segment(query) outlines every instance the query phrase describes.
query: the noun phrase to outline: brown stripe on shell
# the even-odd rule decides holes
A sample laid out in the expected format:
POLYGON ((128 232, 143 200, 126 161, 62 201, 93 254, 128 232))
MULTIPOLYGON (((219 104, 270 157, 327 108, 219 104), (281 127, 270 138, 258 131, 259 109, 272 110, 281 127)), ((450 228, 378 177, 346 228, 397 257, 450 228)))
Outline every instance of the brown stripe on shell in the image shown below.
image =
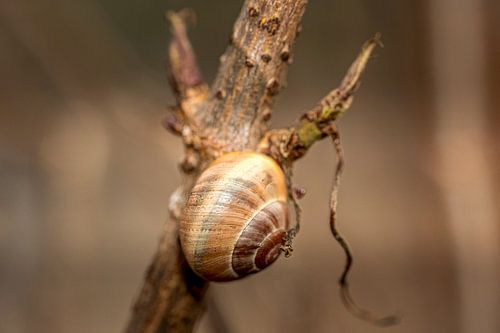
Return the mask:
POLYGON ((232 265, 235 272, 240 276, 244 276, 258 271, 266 267, 276 260, 279 255, 281 246, 283 243, 285 233, 288 227, 288 218, 287 207, 285 203, 280 201, 274 201, 261 209, 247 225, 243 231, 235 246, 232 258, 232 265))

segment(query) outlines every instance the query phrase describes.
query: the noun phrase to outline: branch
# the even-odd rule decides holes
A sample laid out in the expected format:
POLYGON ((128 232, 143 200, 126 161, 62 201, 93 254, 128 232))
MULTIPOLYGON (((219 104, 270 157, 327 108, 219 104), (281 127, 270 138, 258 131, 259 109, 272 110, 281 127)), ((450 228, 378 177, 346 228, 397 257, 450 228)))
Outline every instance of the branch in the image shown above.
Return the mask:
POLYGON ((380 35, 378 34, 364 44, 359 54, 344 77, 339 87, 333 90, 320 101, 314 108, 302 115, 296 127, 275 130, 269 131, 260 143, 258 149, 261 152, 269 155, 283 164, 289 166, 296 160, 302 157, 314 143, 324 138, 333 134, 334 127, 331 126, 334 121, 338 119, 344 112, 348 110, 352 103, 354 93, 360 85, 360 80, 370 56, 377 45, 382 45, 380 41, 380 35))
POLYGON ((144 282, 134 306, 126 331, 128 333, 151 332, 191 332, 197 319, 204 309, 203 299, 208 283, 195 275, 187 265, 178 241, 178 223, 188 195, 197 177, 213 159, 225 152, 254 149, 267 130, 273 100, 285 82, 286 68, 290 60, 290 54, 305 7, 306 0, 246 0, 236 22, 229 46, 224 55, 214 85, 210 91, 202 79, 193 50, 186 34, 186 19, 190 16, 185 12, 167 14, 171 24, 173 37, 169 49, 171 84, 176 96, 177 104, 163 122, 164 126, 172 132, 182 137, 185 148, 185 155, 180 165, 184 183, 172 195, 170 205, 171 221, 166 224, 157 252, 147 270, 144 282))
POLYGON ((241 11, 230 38, 230 45, 222 57, 218 74, 212 87, 210 99, 205 106, 204 121, 207 128, 207 134, 215 145, 224 151, 234 151, 248 149, 254 149, 268 128, 268 124, 271 114, 271 107, 275 98, 285 83, 287 65, 291 62, 291 54, 294 42, 300 28, 300 22, 305 8, 306 0, 247 0, 241 11))
POLYGON ((168 12, 166 16, 171 25, 171 31, 173 38, 169 48, 169 59, 173 90, 177 93, 177 97, 181 101, 187 97, 189 90, 204 85, 200 71, 197 64, 195 55, 187 36, 186 29, 186 20, 193 18, 194 14, 188 10, 184 10, 178 13, 172 12, 168 12))
POLYGON ((164 126, 175 134, 182 134, 182 130, 185 125, 193 127, 198 126, 201 118, 200 113, 202 105, 208 97, 208 86, 203 80, 193 49, 187 35, 186 21, 190 20, 194 20, 194 12, 185 9, 177 13, 173 12, 169 12, 165 15, 171 26, 172 40, 169 47, 168 58, 170 73, 170 83, 176 97, 178 105, 173 111, 164 121, 164 126))
POLYGON ((126 329, 126 333, 151 332, 191 332, 196 320, 204 310, 202 300, 208 286, 207 282, 195 275, 188 266, 180 248, 178 237, 178 222, 188 194, 196 178, 195 165, 196 152, 194 146, 191 127, 196 127, 199 120, 198 113, 208 94, 208 87, 203 81, 190 43, 187 36, 185 20, 189 17, 187 11, 177 13, 170 12, 166 15, 170 22, 173 37, 169 49, 170 83, 176 95, 178 104, 163 122, 164 126, 172 132, 183 136, 186 152, 184 159, 181 163, 181 170, 184 174, 183 184, 172 194, 169 207, 171 217, 171 221, 166 224, 156 253, 146 272, 144 283, 136 301, 126 329))

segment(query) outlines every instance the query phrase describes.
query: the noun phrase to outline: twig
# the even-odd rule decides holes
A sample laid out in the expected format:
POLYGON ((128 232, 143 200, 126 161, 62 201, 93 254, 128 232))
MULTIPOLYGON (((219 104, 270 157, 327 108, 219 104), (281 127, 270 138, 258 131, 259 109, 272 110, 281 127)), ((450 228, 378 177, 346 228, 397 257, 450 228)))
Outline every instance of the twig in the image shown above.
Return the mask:
MULTIPOLYGON (((353 95, 360 84, 360 80, 370 56, 377 45, 381 46, 380 35, 376 35, 364 44, 358 56, 348 70, 339 87, 333 90, 327 95, 312 109, 304 114, 296 127, 273 130, 268 132, 259 145, 259 151, 269 155, 281 163, 285 170, 289 170, 294 161, 302 157, 314 143, 328 136, 332 138, 338 158, 338 163, 335 172, 330 209, 330 226, 333 235, 344 251, 346 256, 346 264, 342 275, 339 281, 341 288, 341 298, 347 309, 355 316, 379 326, 387 326, 397 324, 400 320, 400 316, 390 316, 382 318, 375 317, 372 313, 359 307, 354 301, 349 291, 348 276, 353 259, 351 250, 346 240, 338 231, 336 227, 338 195, 339 184, 344 165, 343 152, 338 131, 335 122, 352 104, 353 95)), ((287 235, 286 242, 283 248, 287 256, 292 252, 292 242, 299 229, 300 224, 298 219, 296 227, 290 229, 287 235)), ((291 186, 291 180, 287 179, 289 186, 291 186)))
POLYGON ((400 317, 397 315, 382 317, 377 317, 371 312, 360 307, 354 300, 350 293, 348 278, 349 273, 353 263, 353 258, 352 251, 348 243, 342 234, 337 230, 337 215, 338 193, 340 183, 340 179, 344 168, 344 155, 342 145, 340 139, 340 134, 335 124, 331 124, 331 136, 335 149, 337 157, 337 166, 335 170, 334 179, 331 196, 330 207, 330 228, 333 235, 342 248, 346 257, 346 261, 344 269, 339 281, 341 294, 341 298, 345 306, 354 316, 378 326, 391 326, 400 322, 400 317))
POLYGON ((365 69, 368 59, 377 45, 381 45, 379 33, 365 43, 356 59, 352 64, 343 79, 339 87, 333 90, 328 94, 313 108, 301 117, 297 126, 290 128, 273 130, 268 132, 259 145, 259 151, 263 152, 288 165, 297 159, 301 158, 314 143, 332 134, 330 124, 351 107, 354 92, 359 86, 361 77, 365 69))

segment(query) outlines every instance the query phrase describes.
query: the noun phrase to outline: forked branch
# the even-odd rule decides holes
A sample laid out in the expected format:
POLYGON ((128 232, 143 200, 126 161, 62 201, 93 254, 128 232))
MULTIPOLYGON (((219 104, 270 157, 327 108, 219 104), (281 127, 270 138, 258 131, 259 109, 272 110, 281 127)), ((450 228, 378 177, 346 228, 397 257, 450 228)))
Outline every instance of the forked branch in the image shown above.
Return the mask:
POLYGON ((267 154, 286 165, 290 165, 296 160, 302 157, 314 143, 324 138, 333 134, 331 124, 339 118, 344 112, 348 110, 352 103, 354 93, 360 84, 360 80, 370 57, 377 45, 382 45, 380 41, 380 35, 378 34, 364 44, 359 54, 348 70, 339 87, 333 90, 328 94, 314 107, 301 116, 296 126, 290 128, 278 129, 269 131, 261 141, 259 147, 259 151, 267 154))
MULTIPOLYGON (((186 153, 179 166, 184 180, 172 195, 170 205, 171 221, 167 223, 156 253, 146 273, 144 282, 134 306, 126 331, 130 333, 149 332, 191 332, 204 306, 203 299, 208 283, 195 275, 187 265, 178 241, 178 223, 184 208, 187 196, 198 176, 217 156, 230 151, 255 150, 269 155, 281 163, 286 170, 290 170, 294 161, 303 156, 316 141, 334 135, 333 122, 350 107, 353 94, 358 86, 367 61, 379 41, 378 35, 366 43, 339 87, 331 92, 315 107, 302 116, 295 127, 268 131, 273 101, 285 83, 287 66, 291 61, 294 42, 300 29, 300 23, 307 0, 246 0, 234 27, 227 50, 221 58, 221 64, 216 78, 211 88, 203 81, 192 46, 187 36, 186 21, 193 16, 187 11, 166 14, 172 29, 172 39, 169 49, 169 63, 171 83, 177 103, 164 121, 164 126, 172 132, 182 137, 186 153)), ((292 192, 291 179, 288 190, 292 192)))
POLYGON ((171 83, 178 102, 163 123, 168 130, 182 137, 186 152, 180 164, 183 182, 171 197, 170 206, 171 220, 166 225, 156 253, 146 272, 144 282, 134 306, 126 329, 127 333, 150 332, 190 332, 203 309, 203 297, 208 284, 190 270, 180 249, 178 237, 178 222, 183 210, 187 195, 197 177, 214 158, 228 151, 255 150, 257 144, 267 130, 273 101, 284 82, 291 52, 305 7, 306 0, 246 0, 235 24, 229 47, 221 58, 221 64, 212 90, 203 82, 192 47, 186 32, 186 21, 190 16, 189 12, 171 13, 167 15, 171 24, 173 37, 169 49, 169 63, 171 83))

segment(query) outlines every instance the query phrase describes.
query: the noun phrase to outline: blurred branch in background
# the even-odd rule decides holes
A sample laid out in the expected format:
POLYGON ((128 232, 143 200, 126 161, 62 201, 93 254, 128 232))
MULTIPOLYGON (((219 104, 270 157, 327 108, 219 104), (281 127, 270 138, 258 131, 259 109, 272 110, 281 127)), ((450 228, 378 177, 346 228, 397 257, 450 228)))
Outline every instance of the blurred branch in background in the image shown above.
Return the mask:
POLYGON ((0 1, 0 17, 11 33, 30 51, 46 74, 54 83, 59 91, 69 97, 98 92, 105 93, 105 89, 118 77, 125 75, 123 70, 127 65, 136 60, 127 44, 116 33, 102 9, 96 1, 59 1, 55 0, 35 1, 25 1, 0 1))
POLYGON ((492 163, 488 158, 489 134, 487 127, 488 112, 486 98, 486 63, 485 26, 484 22, 486 5, 482 0, 443 0, 429 2, 429 13, 431 21, 432 63, 435 88, 434 138, 435 142, 435 176, 444 197, 449 227, 454 243, 460 294, 461 319, 463 332, 470 333, 476 332, 489 333, 497 332, 496 320, 500 312, 498 278, 500 257, 499 252, 499 218, 496 214, 494 200, 492 163))

